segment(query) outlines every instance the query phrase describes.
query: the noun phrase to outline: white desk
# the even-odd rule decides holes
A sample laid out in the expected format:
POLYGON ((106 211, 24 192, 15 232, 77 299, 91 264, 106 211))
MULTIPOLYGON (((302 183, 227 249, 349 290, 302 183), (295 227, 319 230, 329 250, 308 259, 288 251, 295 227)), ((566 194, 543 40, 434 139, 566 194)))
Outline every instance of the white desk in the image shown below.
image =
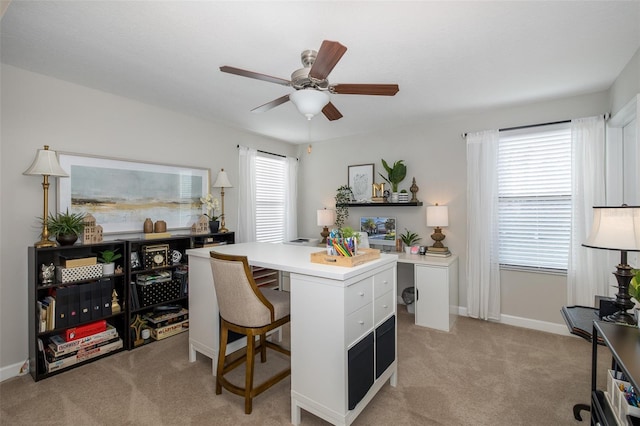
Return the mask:
MULTIPOLYGON (((290 272, 291 321, 291 398, 292 424, 299 425, 301 408, 337 425, 350 425, 389 378, 393 387, 397 382, 396 273, 397 256, 384 254, 378 259, 356 267, 348 268, 311 263, 309 254, 322 250, 316 247, 304 247, 280 244, 256 243, 245 243, 209 248, 192 249, 187 251, 189 258, 189 304, 190 316, 189 339, 189 359, 194 362, 197 351, 211 358, 214 375, 219 345, 219 314, 210 265, 210 251, 214 250, 222 253, 247 256, 251 265, 290 272), (348 367, 355 354, 365 354, 368 360, 384 364, 372 365, 370 373, 366 372, 372 383, 366 385, 362 395, 352 396, 353 385, 363 381, 358 377, 351 377, 357 369, 348 367), (350 399, 358 402, 349 410, 350 399)), ((245 345, 244 339, 228 345, 228 354, 245 345)), ((362 355, 358 355, 358 365, 362 365, 362 355)))
POLYGON ((409 263, 414 265, 414 283, 416 295, 415 300, 415 323, 418 325, 449 332, 457 317, 458 305, 458 256, 440 257, 413 254, 398 253, 398 263, 409 263))

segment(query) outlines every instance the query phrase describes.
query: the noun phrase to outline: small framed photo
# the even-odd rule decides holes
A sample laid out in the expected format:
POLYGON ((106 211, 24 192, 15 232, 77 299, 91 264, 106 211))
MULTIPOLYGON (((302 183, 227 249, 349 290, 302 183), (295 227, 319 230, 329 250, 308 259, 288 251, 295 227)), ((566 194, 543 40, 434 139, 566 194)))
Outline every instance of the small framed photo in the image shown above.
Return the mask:
POLYGON ((372 187, 374 180, 374 163, 370 164, 364 164, 348 166, 348 185, 352 191, 354 200, 357 202, 366 202, 371 201, 372 187))
POLYGON ((133 269, 137 269, 141 267, 141 265, 139 257, 138 252, 133 252, 132 251, 130 260, 131 268, 133 269))

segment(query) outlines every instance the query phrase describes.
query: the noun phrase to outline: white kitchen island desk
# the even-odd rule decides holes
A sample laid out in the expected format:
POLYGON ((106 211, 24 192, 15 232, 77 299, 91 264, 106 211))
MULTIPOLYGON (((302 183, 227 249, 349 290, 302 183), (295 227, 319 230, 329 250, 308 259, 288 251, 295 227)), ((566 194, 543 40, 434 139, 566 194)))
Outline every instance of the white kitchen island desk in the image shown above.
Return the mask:
MULTIPOLYGON (((350 425, 389 378, 393 387, 397 382, 396 281, 396 255, 382 255, 379 259, 351 268, 310 263, 310 254, 321 250, 316 247, 304 247, 281 244, 257 243, 236 244, 188 250, 189 262, 189 305, 190 315, 189 338, 189 361, 195 361, 197 351, 212 359, 212 370, 214 375, 219 343, 219 314, 210 265, 210 251, 214 250, 221 253, 247 256, 250 265, 285 271, 290 274, 291 320, 291 422, 295 425, 300 424, 300 408, 304 409, 336 425, 350 425)), ((227 354, 245 345, 244 339, 229 344, 227 354)))

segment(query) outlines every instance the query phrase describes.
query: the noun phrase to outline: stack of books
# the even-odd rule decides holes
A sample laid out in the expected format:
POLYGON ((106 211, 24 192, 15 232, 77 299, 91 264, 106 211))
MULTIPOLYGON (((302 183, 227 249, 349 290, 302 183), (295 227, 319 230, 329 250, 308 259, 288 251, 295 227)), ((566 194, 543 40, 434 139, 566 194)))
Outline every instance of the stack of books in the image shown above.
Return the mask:
POLYGON ((156 340, 160 340, 188 330, 188 310, 182 307, 180 310, 172 312, 151 312, 145 315, 143 319, 146 321, 148 327, 151 331, 151 336, 156 340))
POLYGON ((105 323, 102 331, 90 333, 90 330, 101 329, 94 323, 74 328, 74 339, 69 340, 69 334, 52 336, 44 343, 42 339, 38 339, 39 350, 43 354, 45 365, 45 370, 50 373, 73 365, 98 356, 114 351, 123 347, 123 341, 119 336, 117 330, 111 325, 105 323))
POLYGON ((449 251, 447 247, 440 248, 436 247, 428 246, 425 255, 429 256, 440 257, 449 257, 451 256, 451 252, 449 251))

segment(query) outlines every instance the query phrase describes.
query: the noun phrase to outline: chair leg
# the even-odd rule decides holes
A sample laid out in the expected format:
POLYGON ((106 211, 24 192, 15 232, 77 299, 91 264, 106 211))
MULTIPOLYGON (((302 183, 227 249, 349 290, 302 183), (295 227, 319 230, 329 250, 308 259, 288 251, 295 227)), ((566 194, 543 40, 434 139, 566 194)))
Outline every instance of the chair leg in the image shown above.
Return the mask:
POLYGON ((219 346, 218 361, 216 379, 216 394, 219 395, 222 393, 222 388, 221 381, 223 377, 224 373, 224 367, 226 356, 226 349, 228 337, 228 329, 226 324, 223 320, 222 324, 220 338, 219 346))
POLYGON ((264 333, 260 335, 260 347, 261 359, 261 363, 265 363, 266 361, 266 347, 267 349, 266 340, 266 333, 264 333))
POLYGON ((252 410, 253 377, 254 373, 255 349, 255 337, 250 332, 247 336, 246 361, 245 393, 245 414, 251 414, 252 410))

